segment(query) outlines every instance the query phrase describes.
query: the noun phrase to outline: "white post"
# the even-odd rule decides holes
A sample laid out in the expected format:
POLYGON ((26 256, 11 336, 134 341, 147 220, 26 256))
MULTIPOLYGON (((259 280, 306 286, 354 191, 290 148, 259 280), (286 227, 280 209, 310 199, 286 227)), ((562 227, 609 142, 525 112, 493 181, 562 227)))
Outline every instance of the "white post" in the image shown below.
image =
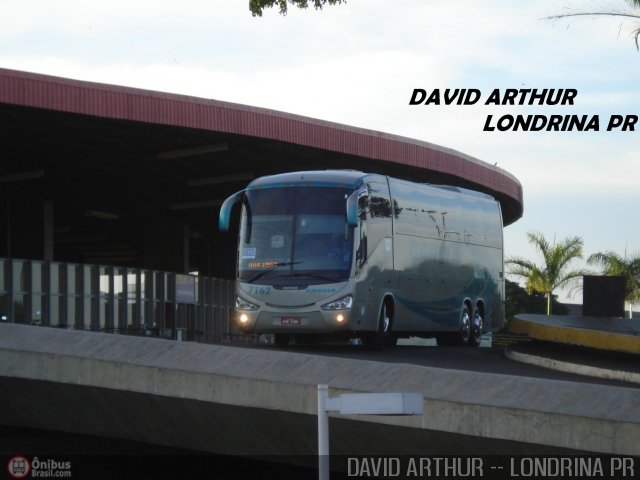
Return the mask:
POLYGON ((328 398, 328 385, 320 383, 317 387, 318 397, 318 462, 319 480, 329 480, 330 467, 329 446, 329 434, 328 411, 337 412, 344 415, 424 415, 424 399, 422 395, 417 393, 377 393, 343 394, 338 397, 328 398))
POLYGON ((324 384, 319 384, 317 388, 318 394, 318 456, 319 480, 329 480, 329 434, 328 430, 329 426, 328 421, 328 414, 326 408, 326 401, 328 397, 328 385, 324 384))

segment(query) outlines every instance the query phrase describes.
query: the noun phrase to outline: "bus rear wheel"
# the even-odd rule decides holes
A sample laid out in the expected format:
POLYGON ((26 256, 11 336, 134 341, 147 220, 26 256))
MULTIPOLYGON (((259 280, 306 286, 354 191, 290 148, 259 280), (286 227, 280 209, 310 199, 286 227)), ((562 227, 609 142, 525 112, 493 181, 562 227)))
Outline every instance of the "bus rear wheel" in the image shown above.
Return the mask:
POLYGON ((454 332, 444 332, 436 334, 436 339, 438 346, 471 345, 472 329, 472 322, 469 307, 465 304, 461 310, 458 331, 454 332))
POLYGON ((469 339, 469 346, 479 346, 481 341, 481 337, 483 332, 483 328, 484 320, 480 309, 476 308, 474 312, 473 318, 471 324, 471 331, 469 339))
POLYGON ((466 304, 462 307, 461 314, 460 324, 459 331, 459 343, 463 345, 468 345, 470 341, 471 335, 471 314, 469 309, 466 304))

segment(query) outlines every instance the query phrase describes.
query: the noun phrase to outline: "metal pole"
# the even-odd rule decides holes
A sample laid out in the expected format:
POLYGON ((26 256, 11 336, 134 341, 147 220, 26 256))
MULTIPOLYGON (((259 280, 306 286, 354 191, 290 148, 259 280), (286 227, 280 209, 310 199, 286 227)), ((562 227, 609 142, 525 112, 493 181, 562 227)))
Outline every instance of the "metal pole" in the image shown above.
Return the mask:
POLYGON ((328 397, 328 385, 324 384, 319 384, 317 388, 318 390, 318 462, 319 480, 329 480, 329 431, 328 416, 326 408, 326 401, 328 397))

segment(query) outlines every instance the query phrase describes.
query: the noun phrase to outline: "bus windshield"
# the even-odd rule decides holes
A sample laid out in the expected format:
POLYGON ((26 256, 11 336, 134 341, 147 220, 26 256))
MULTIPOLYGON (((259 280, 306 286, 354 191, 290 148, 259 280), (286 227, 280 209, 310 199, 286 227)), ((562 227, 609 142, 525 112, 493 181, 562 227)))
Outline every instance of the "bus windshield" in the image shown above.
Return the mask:
POLYGON ((301 285, 334 283, 347 280, 350 274, 353 230, 346 230, 346 199, 352 190, 338 187, 308 187, 284 187, 245 191, 240 229, 238 277, 240 281, 276 285, 301 285))

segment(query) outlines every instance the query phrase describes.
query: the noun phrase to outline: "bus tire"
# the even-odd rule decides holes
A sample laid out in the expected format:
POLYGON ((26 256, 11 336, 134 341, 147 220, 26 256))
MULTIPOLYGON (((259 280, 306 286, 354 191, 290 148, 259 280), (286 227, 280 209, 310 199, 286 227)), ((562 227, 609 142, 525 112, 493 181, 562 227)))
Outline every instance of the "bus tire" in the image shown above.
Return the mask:
POLYGON ((484 320, 480 308, 476 307, 471 323, 471 329, 469 339, 469 345, 476 347, 480 345, 482 333, 483 333, 484 320))
POLYGON ((391 337, 390 332, 391 319, 389 315, 386 303, 383 303, 381 309, 378 322, 378 330, 375 332, 371 332, 367 334, 362 338, 364 346, 370 350, 381 351, 387 343, 387 338, 391 337))
POLYGON ((468 345, 470 341, 471 333, 471 314, 468 306, 466 304, 461 309, 459 330, 458 334, 458 343, 464 345, 468 345))
POLYGON ((286 347, 289 343, 289 337, 291 337, 287 334, 274 334, 274 342, 275 346, 280 347, 286 347))

